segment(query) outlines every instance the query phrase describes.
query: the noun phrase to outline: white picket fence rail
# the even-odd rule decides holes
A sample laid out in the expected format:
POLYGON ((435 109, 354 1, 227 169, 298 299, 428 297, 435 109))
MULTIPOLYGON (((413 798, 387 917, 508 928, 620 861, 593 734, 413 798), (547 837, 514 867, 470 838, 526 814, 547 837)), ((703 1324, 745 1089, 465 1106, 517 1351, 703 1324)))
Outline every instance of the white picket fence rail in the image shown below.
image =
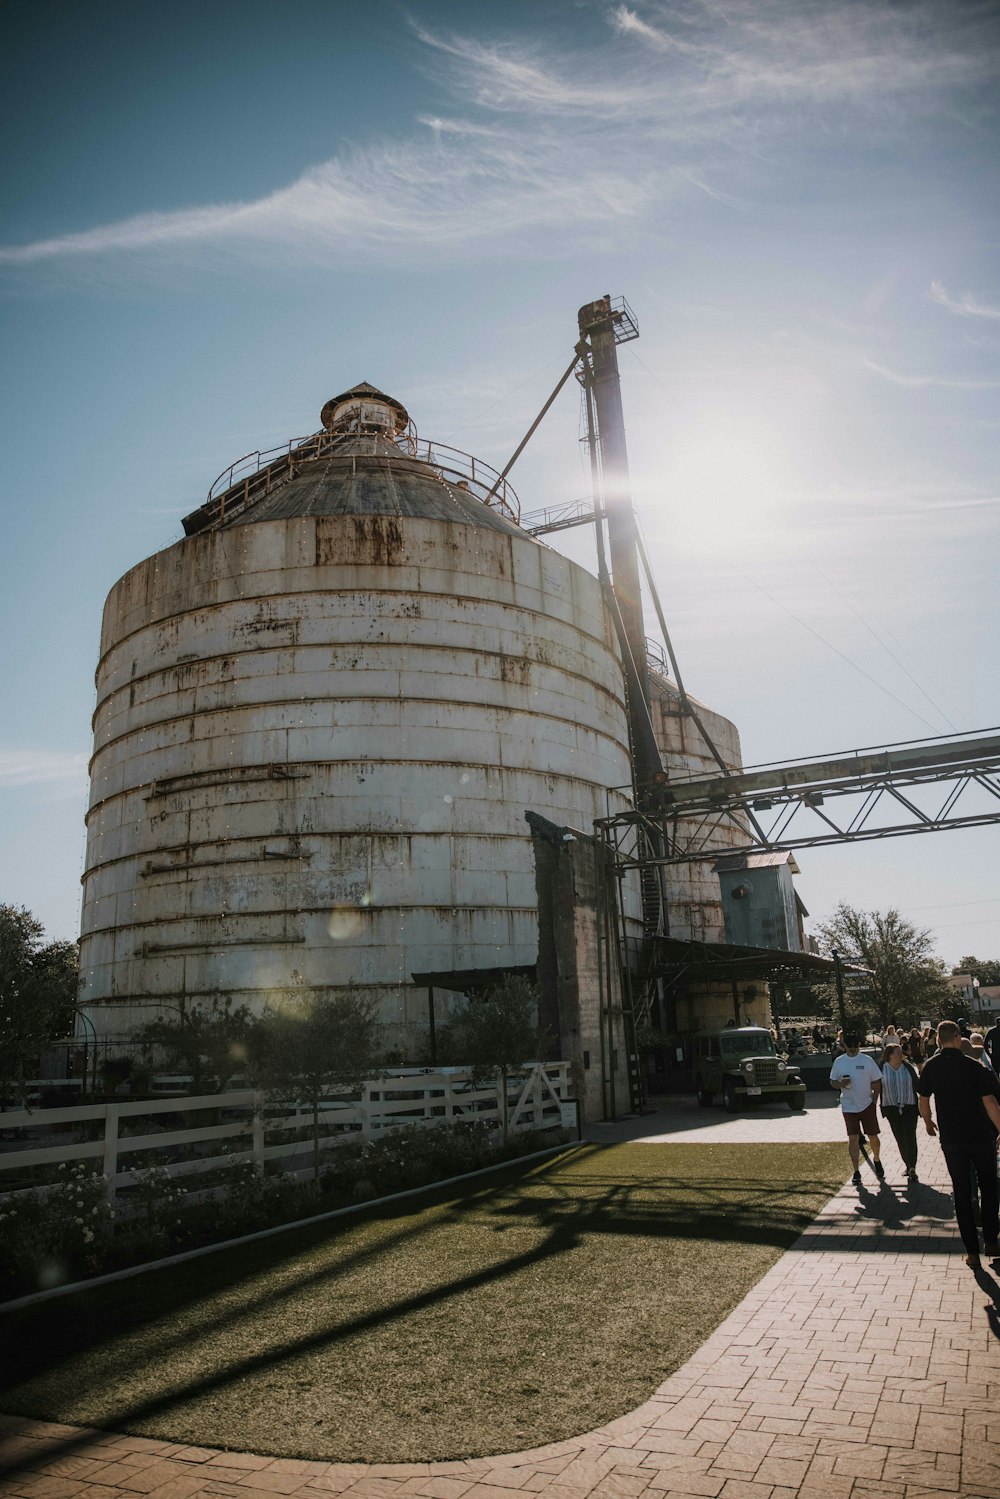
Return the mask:
MULTIPOLYGON (((285 1160, 290 1173, 302 1179, 310 1174, 311 1166, 294 1167, 295 1158, 312 1161, 312 1110, 300 1105, 273 1105, 259 1092, 248 1089, 207 1095, 147 1099, 47 1109, 25 1109, 0 1113, 0 1200, 51 1180, 51 1166, 94 1159, 107 1182, 108 1199, 139 1182, 150 1165, 162 1166, 170 1177, 205 1174, 249 1162, 262 1171, 266 1162, 285 1160), (132 1134, 129 1124, 163 1116, 203 1113, 218 1115, 217 1123, 170 1129, 159 1126, 132 1134), (170 1152, 172 1159, 148 1161, 138 1170, 121 1166, 122 1158, 140 1152, 170 1152), (56 1141, 82 1124, 96 1138, 56 1141), (291 1132, 298 1138, 274 1141, 275 1134, 291 1132), (94 1121, 103 1121, 103 1131, 93 1129, 94 1121), (15 1171, 22 1178, 14 1184, 10 1178, 15 1171)), ((473 1088, 468 1071, 455 1069, 439 1072, 395 1070, 362 1083, 359 1096, 332 1091, 323 1099, 320 1115, 320 1145, 328 1165, 331 1150, 348 1140, 371 1141, 393 1129, 472 1119, 501 1122, 500 1083, 473 1088)), ((508 1129, 513 1132, 558 1128, 566 1122, 563 1107, 571 1098, 568 1063, 534 1063, 507 1079, 508 1129)))

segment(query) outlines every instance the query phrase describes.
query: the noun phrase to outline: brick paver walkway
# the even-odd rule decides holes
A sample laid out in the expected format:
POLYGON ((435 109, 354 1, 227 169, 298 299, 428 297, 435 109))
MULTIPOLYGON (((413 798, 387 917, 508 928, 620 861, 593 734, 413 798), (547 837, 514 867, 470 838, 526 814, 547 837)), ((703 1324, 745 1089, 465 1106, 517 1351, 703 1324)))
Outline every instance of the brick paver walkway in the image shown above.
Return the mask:
MULTIPOLYGON (((300 1461, 221 1452, 0 1416, 0 1493, 24 1499, 269 1499, 277 1495, 421 1496, 425 1499, 511 1499, 514 1492, 560 1499, 706 1496, 723 1499, 1000 1499, 1000 1283, 994 1274, 967 1270, 954 1227, 946 1174, 937 1144, 921 1133, 921 1184, 908 1192, 892 1140, 885 1148, 888 1183, 880 1192, 869 1172, 862 1190, 847 1186, 689 1361, 639 1409, 593 1432, 530 1452, 474 1461, 381 1466, 300 1461)), ((750 1114, 733 1119, 672 1104, 656 1117, 592 1130, 594 1139, 760 1138, 841 1139, 836 1101, 811 1102, 806 1115, 750 1114)))

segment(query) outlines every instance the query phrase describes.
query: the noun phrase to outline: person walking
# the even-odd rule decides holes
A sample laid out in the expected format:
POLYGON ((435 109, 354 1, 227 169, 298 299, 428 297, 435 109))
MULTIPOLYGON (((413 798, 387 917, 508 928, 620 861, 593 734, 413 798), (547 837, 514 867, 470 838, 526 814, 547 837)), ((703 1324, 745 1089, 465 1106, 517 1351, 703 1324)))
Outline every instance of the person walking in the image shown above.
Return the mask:
POLYGON ((905 1167, 908 1181, 917 1181, 917 1131, 918 1111, 917 1090, 918 1077, 913 1065, 903 1057, 901 1046, 892 1045, 887 1048, 883 1058, 880 1105, 882 1114, 890 1126, 905 1167))
POLYGON ((879 1124, 876 1106, 882 1086, 882 1074, 872 1058, 860 1052, 860 1034, 848 1031, 844 1036, 845 1052, 834 1061, 830 1075, 831 1085, 840 1090, 842 1111, 848 1138, 849 1153, 853 1169, 852 1184, 861 1186, 860 1161, 860 1136, 863 1129, 868 1138, 874 1172, 880 1182, 884 1180, 884 1169, 880 1162, 879 1124))
POLYGON ((909 1050, 908 1054, 909 1060, 915 1067, 919 1068, 925 1060, 922 1034, 917 1027, 913 1027, 910 1032, 909 1041, 909 1050))
POLYGON ((961 1052, 962 1036, 958 1025, 947 1020, 937 1026, 937 1053, 927 1061, 917 1083, 918 1107, 929 1136, 940 1132, 941 1146, 953 1187, 956 1219, 966 1254, 966 1265, 975 1270, 981 1269, 980 1248, 973 1203, 973 1171, 978 1182, 985 1253, 991 1257, 1000 1255, 1000 1198, 998 1194, 996 1151, 1000 1125, 1000 1106, 993 1092, 994 1082, 987 1068, 961 1052), (930 1098, 934 1099, 937 1123, 933 1121, 930 1098))
POLYGON ((996 1021, 986 1032, 984 1038, 984 1052, 994 1072, 1000 1074, 1000 1021, 996 1021))

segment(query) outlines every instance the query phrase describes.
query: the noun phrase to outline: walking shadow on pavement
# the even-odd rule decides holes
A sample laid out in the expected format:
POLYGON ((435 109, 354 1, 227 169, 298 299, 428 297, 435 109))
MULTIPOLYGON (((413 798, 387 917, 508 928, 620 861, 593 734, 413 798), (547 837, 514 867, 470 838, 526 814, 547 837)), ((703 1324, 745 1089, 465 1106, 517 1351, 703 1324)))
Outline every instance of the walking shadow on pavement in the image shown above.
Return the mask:
POLYGON ((904 1188, 895 1188, 883 1180, 874 1192, 865 1184, 857 1189, 859 1202, 856 1212, 858 1216, 880 1222, 884 1230, 906 1231, 917 1219, 927 1219, 937 1222, 953 1220, 953 1207, 951 1195, 924 1184, 909 1184, 904 1188))
POLYGON ((874 1190, 865 1183, 858 1187, 846 1186, 823 1215, 803 1235, 801 1247, 832 1250, 890 1249, 894 1253, 930 1253, 953 1254, 956 1249, 953 1202, 950 1194, 922 1182, 914 1182, 898 1186, 882 1181, 874 1190))
POLYGON ((984 1266, 974 1272, 974 1277, 978 1286, 989 1295, 990 1301, 985 1307, 987 1322, 994 1337, 1000 1340, 1000 1285, 994 1277, 998 1273, 995 1269, 992 1276, 984 1266))

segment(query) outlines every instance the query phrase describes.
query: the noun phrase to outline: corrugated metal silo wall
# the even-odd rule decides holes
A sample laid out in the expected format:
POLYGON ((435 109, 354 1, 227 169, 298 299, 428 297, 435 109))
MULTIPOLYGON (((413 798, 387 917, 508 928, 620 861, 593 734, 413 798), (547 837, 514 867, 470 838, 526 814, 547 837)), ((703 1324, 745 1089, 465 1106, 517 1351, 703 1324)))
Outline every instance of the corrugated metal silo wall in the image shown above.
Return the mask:
POLYGON ((354 984, 378 997, 385 1045, 411 1055, 422 1043, 427 998, 408 981, 413 972, 532 963, 536 954, 535 888, 525 809, 586 829, 606 810, 606 787, 627 784, 629 769, 621 676, 596 580, 586 571, 527 537, 443 522, 373 516, 304 518, 253 524, 185 540, 140 564, 121 579, 107 599, 99 669, 82 936, 83 999, 107 1039, 129 1036, 157 1001, 263 1003, 354 984))
MULTIPOLYGON (((686 940, 721 942, 726 940, 719 881, 710 859, 667 867, 670 935, 686 940)), ((716 774, 718 766, 694 721, 682 711, 676 689, 660 675, 651 678, 654 732, 666 772, 683 776, 716 774)), ((698 702, 698 712, 722 757, 736 769, 742 764, 739 734, 735 724, 698 702)), ((726 831, 725 842, 736 849, 745 841, 735 826, 726 831)))

